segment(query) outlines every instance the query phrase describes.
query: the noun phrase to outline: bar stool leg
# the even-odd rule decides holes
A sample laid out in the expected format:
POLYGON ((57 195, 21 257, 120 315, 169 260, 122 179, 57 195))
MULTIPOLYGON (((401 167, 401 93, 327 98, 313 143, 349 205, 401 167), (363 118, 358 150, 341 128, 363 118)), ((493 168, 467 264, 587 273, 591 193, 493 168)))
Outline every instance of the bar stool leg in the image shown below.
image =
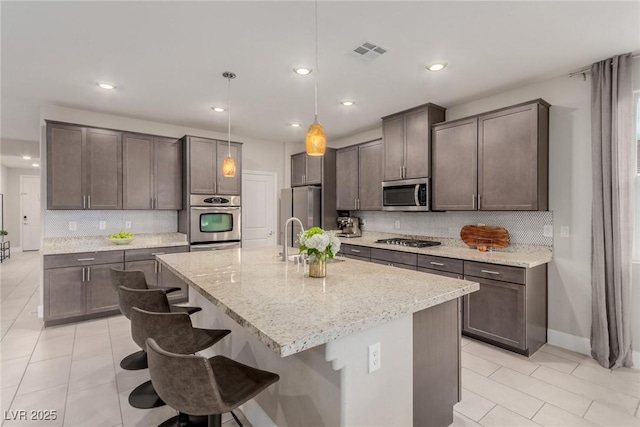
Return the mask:
POLYGON ((157 407, 164 406, 165 402, 159 397, 154 388, 151 381, 147 381, 134 389, 129 395, 129 403, 132 407, 140 409, 149 409, 157 407))
POLYGON ((221 427, 221 414, 214 414, 208 416, 208 427, 221 427))
POLYGON ((121 368, 125 370, 139 370, 148 368, 147 353, 143 350, 139 351, 131 354, 122 359, 120 363, 121 368))

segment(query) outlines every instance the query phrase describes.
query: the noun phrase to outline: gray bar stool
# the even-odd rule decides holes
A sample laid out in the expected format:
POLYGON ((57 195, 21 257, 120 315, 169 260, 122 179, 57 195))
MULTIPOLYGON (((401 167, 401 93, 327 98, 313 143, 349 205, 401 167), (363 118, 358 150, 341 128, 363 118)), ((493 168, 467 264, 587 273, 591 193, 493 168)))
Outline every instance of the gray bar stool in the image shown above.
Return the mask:
MULTIPOLYGON (((136 270, 124 270, 111 268, 111 285, 118 294, 120 285, 128 288, 144 290, 150 289, 161 290, 167 293, 174 292, 182 289, 178 287, 149 287, 144 276, 144 272, 136 270)), ((119 365, 126 370, 138 370, 147 368, 146 352, 142 351, 138 351, 123 358, 119 365)), ((121 311, 123 315, 128 318, 128 314, 123 312, 121 306, 121 311)))
POLYGON ((178 426, 188 425, 185 414, 201 416, 208 415, 208 427, 221 427, 221 414, 231 411, 254 397, 269 386, 279 380, 279 375, 248 366, 223 356, 215 356, 209 359, 195 355, 186 355, 169 352, 161 348, 153 338, 148 338, 147 347, 150 376, 157 393, 169 406, 179 411, 182 417, 178 426))
MULTIPOLYGON (((149 312, 168 313, 182 313, 188 315, 192 314, 201 310, 201 307, 186 307, 170 305, 165 292, 159 289, 133 289, 122 286, 118 288, 120 311, 129 319, 131 319, 132 308, 136 307, 149 312)), ((134 407, 142 409, 147 409, 164 405, 152 388, 137 387, 130 395, 129 400, 130 404, 134 407)), ((146 349, 143 342, 140 347, 146 364, 146 349)))

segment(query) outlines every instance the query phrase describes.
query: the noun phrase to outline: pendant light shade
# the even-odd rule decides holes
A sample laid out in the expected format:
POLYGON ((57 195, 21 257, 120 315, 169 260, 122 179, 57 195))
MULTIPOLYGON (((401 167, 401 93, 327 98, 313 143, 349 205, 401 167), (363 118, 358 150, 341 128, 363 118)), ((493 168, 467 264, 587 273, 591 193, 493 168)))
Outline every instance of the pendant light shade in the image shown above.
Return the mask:
POLYGON ((309 128, 306 137, 306 153, 310 156, 324 156, 326 149, 326 138, 324 130, 322 126, 318 121, 318 40, 317 9, 317 0, 315 2, 315 74, 314 86, 315 104, 315 118, 313 123, 309 128))
POLYGON ((231 134, 231 122, 230 95, 230 91, 231 79, 234 79, 236 77, 235 73, 229 72, 228 71, 223 73, 223 77, 228 78, 228 103, 227 107, 228 117, 228 156, 224 160, 222 165, 222 169, 223 177, 235 177, 236 173, 236 167, 234 159, 231 156, 230 146, 231 134))
POLYGON ((323 127, 317 120, 317 116, 315 121, 309 128, 306 137, 306 153, 311 156, 321 156, 325 154, 326 148, 326 139, 323 127))

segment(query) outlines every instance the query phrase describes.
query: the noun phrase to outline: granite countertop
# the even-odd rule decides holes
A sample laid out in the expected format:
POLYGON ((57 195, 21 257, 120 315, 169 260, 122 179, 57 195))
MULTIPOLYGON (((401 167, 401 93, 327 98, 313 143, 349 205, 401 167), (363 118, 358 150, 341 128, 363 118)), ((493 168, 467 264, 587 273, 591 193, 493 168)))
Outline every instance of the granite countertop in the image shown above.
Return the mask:
POLYGON ((327 278, 310 278, 305 274, 303 265, 280 261, 280 247, 270 247, 161 255, 157 257, 163 265, 180 277, 279 355, 285 357, 354 333, 462 296, 480 289, 477 283, 348 259, 331 260, 327 265, 327 278))
POLYGON ((355 238, 340 238, 341 242, 346 244, 421 254, 504 265, 529 268, 548 263, 552 260, 552 247, 525 245, 512 245, 505 249, 483 252, 467 247, 463 242, 452 239, 442 239, 419 236, 401 236, 384 233, 363 233, 363 237, 355 238), (443 242, 438 246, 423 248, 415 248, 379 243, 375 240, 392 237, 415 238, 423 240, 433 240, 443 242))
POLYGON ((44 255, 64 254, 86 252, 94 252, 162 247, 179 246, 185 246, 189 245, 186 234, 180 233, 163 233, 151 234, 137 234, 132 242, 126 245, 117 245, 108 240, 108 236, 67 237, 61 238, 45 238, 41 252, 44 255))

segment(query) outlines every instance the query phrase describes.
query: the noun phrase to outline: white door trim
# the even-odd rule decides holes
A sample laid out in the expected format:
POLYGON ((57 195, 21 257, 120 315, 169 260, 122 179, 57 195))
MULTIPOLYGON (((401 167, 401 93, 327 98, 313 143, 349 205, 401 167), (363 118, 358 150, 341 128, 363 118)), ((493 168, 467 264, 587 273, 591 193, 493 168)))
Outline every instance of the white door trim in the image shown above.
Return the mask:
MULTIPOLYGON (((41 186, 40 175, 20 175, 20 183, 19 192, 20 204, 19 208, 20 238, 20 247, 16 247, 16 252, 22 252, 22 248, 26 246, 24 244, 25 242, 23 216, 24 205, 22 196, 24 185, 24 178, 36 178, 38 181, 38 190, 41 186)), ((38 248, 37 250, 41 249, 42 245, 41 237, 42 233, 42 228, 41 229, 40 238, 38 244, 38 248)), ((42 199, 42 195, 40 193, 40 203, 39 212, 41 216, 42 214, 41 204, 42 199)), ((41 217, 39 221, 39 226, 42 227, 42 219, 41 217)))
POLYGON ((278 199, 279 192, 278 187, 278 178, 277 173, 268 171, 243 170, 241 175, 251 175, 251 174, 255 175, 270 176, 274 178, 273 181, 274 200, 273 209, 273 217, 272 230, 274 230, 274 244, 277 245, 279 229, 278 220, 279 216, 278 215, 279 200, 278 199))

